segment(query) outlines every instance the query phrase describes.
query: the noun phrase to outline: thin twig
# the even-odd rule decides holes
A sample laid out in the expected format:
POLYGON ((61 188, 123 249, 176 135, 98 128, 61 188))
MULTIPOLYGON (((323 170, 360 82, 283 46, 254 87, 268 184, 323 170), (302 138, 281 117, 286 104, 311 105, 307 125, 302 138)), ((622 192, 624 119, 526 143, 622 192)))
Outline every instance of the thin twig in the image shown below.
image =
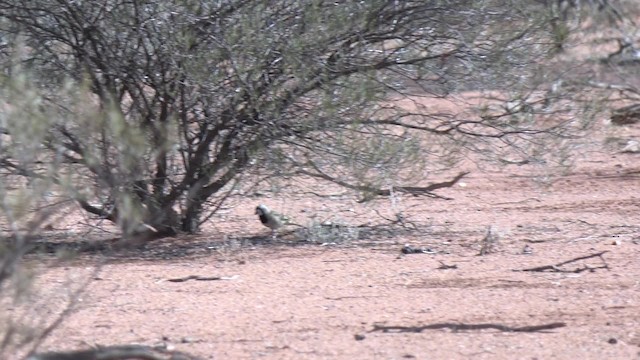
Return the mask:
POLYGON ((404 333, 408 332, 413 333, 419 333, 425 330, 451 329, 453 331, 459 331, 480 330, 493 329, 505 332, 537 332, 554 329, 567 326, 566 324, 561 322, 556 322, 547 324, 539 325, 516 327, 512 327, 500 324, 487 323, 477 324, 451 323, 439 323, 420 326, 390 326, 374 325, 374 328, 368 332, 400 333, 404 333))
POLYGON ((543 272, 547 271, 556 272, 564 272, 577 273, 589 270, 590 271, 594 271, 597 269, 609 269, 608 265, 602 256, 609 251, 603 251, 598 253, 582 256, 562 262, 557 264, 541 266, 537 267, 518 270, 513 270, 516 271, 543 272), (572 271, 560 269, 561 266, 575 262, 592 258, 596 257, 600 258, 600 259, 604 265, 597 267, 591 267, 587 266, 580 268, 578 268, 572 271))
POLYGON ((130 359, 153 360, 165 360, 174 359, 195 360, 200 359, 192 355, 176 351, 171 351, 161 347, 153 347, 141 345, 116 345, 118 346, 99 347, 95 349, 66 352, 54 352, 30 355, 26 360, 93 360, 97 359, 106 360, 125 360, 130 359))

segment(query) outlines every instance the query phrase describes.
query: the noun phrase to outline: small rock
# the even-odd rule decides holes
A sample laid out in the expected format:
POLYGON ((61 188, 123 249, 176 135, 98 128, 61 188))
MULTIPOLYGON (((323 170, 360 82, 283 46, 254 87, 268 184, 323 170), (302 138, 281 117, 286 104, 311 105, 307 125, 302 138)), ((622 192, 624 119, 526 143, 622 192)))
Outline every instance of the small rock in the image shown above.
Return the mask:
POLYGON ((621 152, 624 153, 640 153, 640 142, 636 140, 629 140, 626 145, 622 148, 621 152))
POLYGON ((365 339, 365 335, 359 334, 357 334, 354 336, 355 340, 360 341, 364 340, 365 339))
POLYGON ((401 250, 402 254, 435 254, 436 252, 435 250, 428 248, 415 248, 408 244, 405 244, 401 250))
POLYGON ((614 345, 612 344, 617 344, 617 339, 615 338, 610 338, 608 341, 608 343, 614 345))
POLYGON ((613 110, 611 117, 611 122, 616 125, 626 125, 638 123, 640 120, 640 104, 634 104, 620 108, 613 110))

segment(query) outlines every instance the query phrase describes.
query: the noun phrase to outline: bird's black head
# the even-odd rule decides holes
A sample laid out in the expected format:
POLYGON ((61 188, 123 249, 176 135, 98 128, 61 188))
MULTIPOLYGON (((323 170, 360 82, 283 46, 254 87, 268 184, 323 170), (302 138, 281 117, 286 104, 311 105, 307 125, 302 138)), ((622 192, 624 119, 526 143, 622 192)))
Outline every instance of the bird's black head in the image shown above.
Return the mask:
POLYGON ((269 213, 269 209, 264 205, 263 206, 262 204, 257 207, 256 206, 255 214, 259 215, 259 217, 260 221, 264 224, 266 224, 268 223, 268 219, 267 214, 269 213))
POLYGON ((269 210, 265 205, 261 204, 260 205, 256 207, 255 214, 260 216, 265 215, 270 212, 269 211, 269 210))

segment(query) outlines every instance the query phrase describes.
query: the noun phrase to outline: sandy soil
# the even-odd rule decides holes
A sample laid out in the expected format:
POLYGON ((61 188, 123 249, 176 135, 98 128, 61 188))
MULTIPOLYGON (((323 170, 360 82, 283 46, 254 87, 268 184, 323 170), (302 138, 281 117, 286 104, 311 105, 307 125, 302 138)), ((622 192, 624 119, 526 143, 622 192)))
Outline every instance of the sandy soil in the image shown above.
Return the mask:
MULTIPOLYGON (((637 156, 606 148, 583 159, 567 175, 547 177, 533 165, 507 167, 501 171, 474 171, 455 187, 438 192, 454 200, 407 197, 359 204, 349 197, 318 198, 308 195, 251 198, 221 213, 201 235, 161 240, 141 248, 108 255, 82 255, 69 264, 48 269, 40 281, 49 294, 42 310, 66 303, 68 281, 86 276, 94 278, 83 295, 79 307, 41 347, 47 350, 66 350, 120 344, 163 345, 207 359, 449 359, 640 359, 640 167, 637 156), (269 231, 258 223, 252 210, 261 201, 306 223, 311 217, 354 225, 368 224, 374 227, 357 229, 359 240, 344 238, 334 244, 335 235, 316 236, 314 244, 289 233, 269 242, 269 231), (399 331, 435 324, 498 325, 487 329, 440 327, 411 332, 399 331), (543 271, 515 271, 552 264, 602 252, 602 255, 543 271), (502 330, 557 323, 565 326, 536 332, 502 330), (190 276, 225 277, 221 280, 172 282, 168 279, 190 276), (429 249, 429 253, 401 255, 403 245, 429 249), (387 222, 399 211, 406 216, 405 224, 387 222), (402 326, 394 331, 373 331, 383 326, 402 326), (105 262, 98 274, 93 274, 94 264, 105 262), (485 240, 489 225, 493 236, 485 240), (489 252, 480 257, 483 248, 489 252)), ((628 128, 630 135, 640 134, 639 128, 628 128)))

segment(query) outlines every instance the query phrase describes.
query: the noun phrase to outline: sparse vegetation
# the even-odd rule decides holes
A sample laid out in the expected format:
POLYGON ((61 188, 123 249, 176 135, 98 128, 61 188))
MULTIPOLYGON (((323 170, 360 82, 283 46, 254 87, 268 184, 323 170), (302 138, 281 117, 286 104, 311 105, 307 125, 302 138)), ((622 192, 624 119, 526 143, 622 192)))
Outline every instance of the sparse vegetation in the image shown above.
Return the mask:
POLYGON ((353 226, 345 224, 330 222, 332 221, 320 222, 312 221, 298 236, 310 242, 320 244, 333 244, 348 243, 358 239, 360 230, 357 226, 353 226))
MULTIPOLYGON (((42 292, 38 282, 52 258, 38 265, 24 262, 24 255, 37 249, 38 233, 52 220, 75 208, 118 227, 123 238, 148 240, 180 233, 196 233, 230 198, 246 196, 258 187, 277 186, 293 178, 314 179, 343 187, 361 202, 406 195, 439 197, 433 192, 454 185, 467 174, 464 169, 448 181, 433 184, 430 178, 469 160, 500 166, 536 164, 546 168, 567 167, 580 149, 575 143, 590 132, 596 115, 615 107, 613 122, 621 126, 637 122, 640 91, 637 83, 640 60, 636 20, 624 14, 640 12, 634 1, 600 1, 581 8, 574 1, 483 0, 399 1, 313 1, 190 0, 177 2, 110 0, 99 1, 0 0, 0 221, 3 227, 0 242, 0 341, 0 358, 32 356, 46 339, 76 307, 78 298, 101 266, 69 279, 54 294, 42 292), (594 42, 577 40, 605 27, 614 35, 597 40, 607 49, 576 61, 571 50, 594 42)), ((349 243, 362 236, 361 225, 334 220, 314 221, 295 232, 297 237, 316 244, 349 243)), ((481 256, 495 251, 498 239, 490 227, 480 245, 481 256)), ((406 225, 403 212, 394 206, 392 224, 406 225)), ((56 264, 74 254, 57 253, 56 264)), ((635 144, 625 152, 638 153, 635 144)))
MULTIPOLYGON (((48 136, 34 142, 50 158, 58 158, 60 171, 73 175, 71 196, 85 211, 118 224, 125 235, 145 233, 152 237, 195 231, 225 200, 269 179, 304 176, 342 185, 366 197, 385 189, 415 184, 437 171, 452 167, 470 151, 487 158, 523 161, 552 154, 540 155, 546 139, 572 136, 585 125, 580 117, 558 120, 558 109, 548 104, 558 99, 540 93, 556 80, 541 66, 556 42, 548 27, 549 11, 541 3, 519 0, 447 0, 434 3, 382 0, 359 2, 276 1, 271 3, 234 0, 213 3, 199 0, 171 3, 110 0, 101 2, 0 1, 4 44, 0 58, 7 77, 27 67, 42 96, 37 112, 56 112, 58 120, 41 125, 48 136), (439 100, 446 109, 425 105, 428 100, 439 100), (519 106, 499 106, 517 101, 519 106)), ((37 174, 22 168, 18 160, 8 155, 1 165, 14 175, 30 178, 37 174)), ((4 131, 13 136, 10 126, 4 131)))

